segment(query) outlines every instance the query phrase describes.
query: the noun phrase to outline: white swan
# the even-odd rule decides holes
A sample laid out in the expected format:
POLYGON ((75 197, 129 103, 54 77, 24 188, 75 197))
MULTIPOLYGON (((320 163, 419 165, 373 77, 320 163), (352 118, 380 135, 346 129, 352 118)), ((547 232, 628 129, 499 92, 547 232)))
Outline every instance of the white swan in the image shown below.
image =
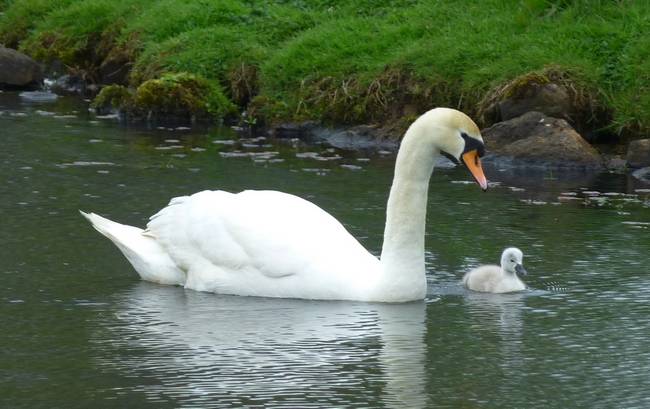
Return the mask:
POLYGON ((394 178, 388 201, 383 247, 380 259, 372 255, 332 216, 312 203, 292 195, 275 191, 245 191, 235 194, 222 191, 207 191, 172 199, 168 205, 151 218, 145 230, 116 223, 95 214, 82 213, 98 231, 113 241, 144 280, 165 284, 181 285, 195 290, 238 295, 333 300, 337 299, 388 302, 400 302, 422 299, 427 295, 424 258, 424 237, 428 184, 436 159, 442 154, 457 162, 461 161, 467 166, 482 189, 487 190, 487 182, 482 170, 479 157, 484 154, 484 145, 478 128, 468 116, 454 109, 436 108, 422 115, 407 130, 397 156, 394 178))
POLYGON ((500 266, 494 265, 486 265, 478 267, 465 274, 462 280, 463 284, 471 290, 483 292, 500 293, 505 293, 525 290, 526 286, 517 275, 525 276, 527 273, 523 266, 523 253, 517 248, 511 247, 504 250, 502 254, 500 266))

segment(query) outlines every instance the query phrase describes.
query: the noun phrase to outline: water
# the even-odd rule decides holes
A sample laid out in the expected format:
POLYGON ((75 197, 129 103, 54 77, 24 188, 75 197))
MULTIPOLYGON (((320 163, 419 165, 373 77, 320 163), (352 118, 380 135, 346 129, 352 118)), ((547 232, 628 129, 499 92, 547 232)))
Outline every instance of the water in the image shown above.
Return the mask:
POLYGON ((493 188, 482 194, 463 169, 436 169, 431 183, 426 246, 430 285, 427 301, 398 305, 263 299, 207 294, 141 282, 119 252, 80 217, 76 209, 94 211, 121 222, 140 226, 172 197, 206 189, 270 188, 291 192, 312 200, 335 215, 373 252, 380 250, 385 207, 394 157, 388 154, 349 153, 292 142, 278 143, 261 138, 241 139, 225 128, 204 131, 127 129, 117 125, 113 119, 93 117, 84 102, 63 97, 53 102, 27 100, 12 93, 0 93, 1 148, 0 153, 0 278, 0 408, 32 408, 387 407, 455 407, 642 408, 650 406, 650 261, 650 188, 622 175, 530 174, 495 168, 485 169, 493 188), (524 251, 530 291, 505 296, 469 293, 457 285, 464 272, 477 264, 498 262, 502 248, 514 244, 524 251))

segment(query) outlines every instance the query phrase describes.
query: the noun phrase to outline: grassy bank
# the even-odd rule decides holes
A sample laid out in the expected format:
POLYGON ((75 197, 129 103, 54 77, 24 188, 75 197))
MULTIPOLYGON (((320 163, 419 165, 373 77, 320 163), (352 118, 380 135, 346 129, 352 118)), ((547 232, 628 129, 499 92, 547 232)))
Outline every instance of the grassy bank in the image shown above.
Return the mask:
POLYGON ((650 32, 650 3, 641 1, 585 0, 527 0, 517 1, 477 0, 460 3, 449 0, 391 0, 350 2, 341 0, 291 0, 275 2, 227 0, 146 0, 134 3, 124 0, 3 0, 4 14, 0 20, 0 40, 44 61, 58 60, 90 79, 101 82, 101 66, 121 64, 132 67, 126 81, 133 89, 171 73, 189 73, 209 82, 211 91, 222 96, 213 101, 227 100, 268 121, 316 119, 338 123, 383 122, 409 118, 435 105, 453 106, 475 115, 490 92, 521 76, 553 67, 588 99, 608 112, 608 123, 594 122, 594 126, 605 126, 611 131, 647 136, 650 130, 650 45, 646 33, 650 32))

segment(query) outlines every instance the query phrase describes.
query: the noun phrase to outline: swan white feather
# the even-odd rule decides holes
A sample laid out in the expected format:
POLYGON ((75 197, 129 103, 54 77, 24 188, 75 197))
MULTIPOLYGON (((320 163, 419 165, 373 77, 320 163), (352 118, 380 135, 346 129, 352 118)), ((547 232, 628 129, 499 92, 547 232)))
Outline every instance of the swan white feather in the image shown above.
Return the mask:
POLYGON ((511 247, 504 250, 502 254, 500 266, 494 265, 485 265, 477 267, 469 272, 463 277, 462 282, 468 289, 481 292, 500 293, 505 293, 525 290, 526 286, 517 275, 520 274, 525 275, 526 271, 523 267, 523 253, 517 248, 511 247))
POLYGON ((152 217, 145 233, 167 248, 181 270, 188 272, 186 286, 195 290, 244 295, 282 294, 282 297, 298 298, 349 298, 363 287, 369 285, 373 277, 378 277, 379 261, 359 244, 336 219, 312 203, 293 195, 275 191, 246 191, 235 194, 222 191, 203 191, 177 201, 152 217), (219 215, 219 217, 209 217, 205 215, 219 215))
POLYGON ((144 280, 179 285, 195 290, 239 295, 333 300, 338 299, 367 301, 400 302, 421 299, 426 296, 426 279, 424 265, 424 233, 428 184, 435 161, 441 152, 465 163, 483 189, 488 187, 479 162, 483 144, 479 130, 470 118, 457 110, 438 108, 424 114, 413 123, 405 135, 398 153, 394 179, 387 206, 387 219, 381 258, 372 255, 332 216, 311 202, 290 194, 274 191, 244 191, 236 194, 223 191, 205 191, 171 200, 168 206, 152 216, 145 230, 116 223, 95 214, 82 213, 96 229, 116 244, 144 280))

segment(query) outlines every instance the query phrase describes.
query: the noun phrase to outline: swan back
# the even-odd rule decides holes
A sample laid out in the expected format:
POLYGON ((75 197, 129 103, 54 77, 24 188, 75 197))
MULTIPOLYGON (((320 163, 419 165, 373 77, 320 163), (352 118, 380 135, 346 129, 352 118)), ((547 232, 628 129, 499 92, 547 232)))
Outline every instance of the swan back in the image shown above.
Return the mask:
POLYGON ((293 195, 275 191, 257 191, 249 190, 235 194, 223 191, 204 191, 188 196, 173 199, 168 206, 152 217, 145 232, 164 247, 182 270, 188 272, 185 287, 196 290, 228 294, 289 298, 326 299, 376 299, 373 277, 378 277, 379 261, 362 246, 335 218, 312 203, 293 195))

